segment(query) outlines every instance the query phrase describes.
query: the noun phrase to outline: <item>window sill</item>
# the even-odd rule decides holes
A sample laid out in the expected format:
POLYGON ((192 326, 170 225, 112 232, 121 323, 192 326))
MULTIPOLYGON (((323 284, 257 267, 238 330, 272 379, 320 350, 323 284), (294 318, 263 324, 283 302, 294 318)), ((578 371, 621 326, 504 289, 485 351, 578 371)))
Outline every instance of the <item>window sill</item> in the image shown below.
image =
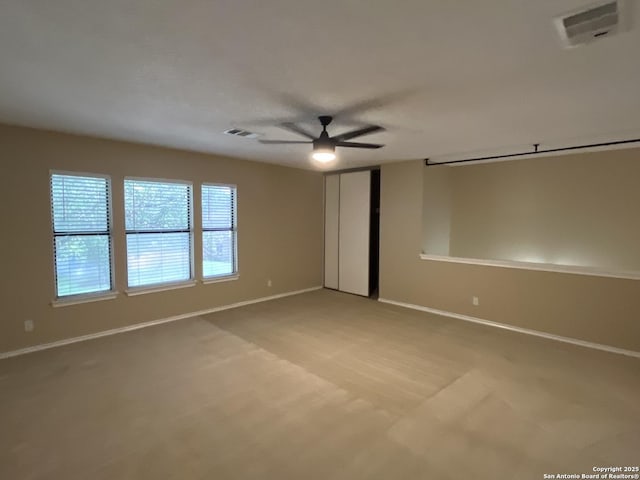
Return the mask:
POLYGON ((224 282, 231 281, 239 279, 239 275, 237 274, 232 274, 230 275, 222 276, 205 278, 201 280, 202 284, 208 284, 224 282))
POLYGON ((192 287, 196 285, 196 280, 188 280, 190 281, 165 284, 157 284, 152 286, 136 287, 129 289, 125 290, 125 294, 128 296, 134 296, 171 290, 192 287))
POLYGON ((549 264, 528 262, 499 260, 485 260, 469 258, 454 257, 425 254, 420 254, 421 260, 426 260, 446 262, 510 268, 540 271, 583 275, 615 278, 636 280, 640 280, 640 272, 621 272, 601 270, 594 268, 576 266, 549 264))
POLYGON ((110 291, 109 292, 96 294, 90 294, 78 296, 60 298, 52 301, 51 306, 55 308, 81 304, 114 299, 118 297, 118 292, 110 291))

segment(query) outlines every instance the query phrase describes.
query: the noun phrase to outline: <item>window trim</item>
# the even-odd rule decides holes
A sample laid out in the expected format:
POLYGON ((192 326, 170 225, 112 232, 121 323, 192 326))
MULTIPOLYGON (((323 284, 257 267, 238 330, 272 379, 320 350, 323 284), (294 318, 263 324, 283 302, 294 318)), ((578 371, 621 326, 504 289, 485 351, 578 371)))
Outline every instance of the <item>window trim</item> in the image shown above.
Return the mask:
POLYGON ((201 280, 201 283, 205 285, 215 283, 220 283, 230 281, 238 280, 240 277, 238 273, 233 274, 228 274, 217 276, 206 277, 201 280))
POLYGON ((123 187, 123 195, 122 199, 123 213, 123 226, 125 242, 126 288, 124 291, 127 296, 134 296, 149 293, 193 286, 196 284, 195 260, 195 248, 194 241, 195 235, 194 212, 194 182, 189 180, 131 176, 125 176, 122 183, 123 187), (189 265, 190 275, 188 279, 175 281, 163 282, 134 286, 129 286, 129 269, 127 237, 129 233, 134 234, 157 233, 189 233, 189 265), (144 182, 163 183, 181 184, 189 187, 189 210, 188 214, 189 226, 189 230, 141 230, 129 231, 126 227, 126 190, 125 186, 127 180, 144 182))
POLYGON ((204 233, 214 231, 229 231, 233 233, 233 240, 232 244, 233 254, 233 269, 231 273, 217 275, 205 276, 204 271, 204 247, 202 248, 201 271, 201 280, 203 284, 222 282, 230 280, 236 280, 239 276, 238 249, 238 210, 237 205, 238 189, 236 184, 211 182, 202 182, 200 185, 200 233, 202 245, 204 243, 204 233), (207 186, 218 187, 227 187, 233 189, 232 220, 232 229, 204 228, 204 208, 202 198, 203 187, 207 186))
POLYGON ((55 308, 94 302, 116 299, 120 293, 116 291, 107 291, 103 292, 83 294, 73 296, 74 298, 64 297, 52 301, 51 306, 55 308))
POLYGON ((48 181, 49 185, 50 219, 50 224, 53 272, 53 295, 52 306, 70 305, 108 299, 116 298, 118 292, 115 285, 115 270, 114 247, 113 220, 113 209, 112 178, 109 174, 80 171, 74 171, 54 169, 49 169, 48 181), (53 202, 52 181, 53 175, 98 178, 105 179, 107 184, 107 219, 108 227, 107 234, 109 242, 109 271, 110 289, 92 292, 58 296, 57 264, 55 243, 56 239, 53 202))
POLYGON ((197 279, 189 279, 189 280, 170 282, 156 283, 143 286, 127 288, 124 293, 128 296, 136 296, 145 294, 185 288, 192 287, 197 285, 197 279))

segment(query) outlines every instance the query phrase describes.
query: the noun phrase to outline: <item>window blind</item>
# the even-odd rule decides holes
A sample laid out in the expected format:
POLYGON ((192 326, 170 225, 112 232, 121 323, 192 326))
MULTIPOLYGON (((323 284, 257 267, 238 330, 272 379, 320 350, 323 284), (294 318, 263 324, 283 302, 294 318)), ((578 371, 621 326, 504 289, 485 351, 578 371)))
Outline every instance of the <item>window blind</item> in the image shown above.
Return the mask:
POLYGON ((183 281, 192 279, 192 256, 191 185, 184 183, 155 181, 132 179, 125 179, 125 220, 127 251, 128 279, 128 287, 136 287, 183 281))
POLYGON ((112 290, 111 257, 110 190, 109 178, 63 174, 52 174, 50 180, 54 251, 56 297, 61 297, 106 291, 112 290))
POLYGON ((236 223, 236 187, 227 185, 214 185, 202 184, 202 191, 203 278, 208 278, 231 275, 237 272, 236 238, 237 234, 236 223))

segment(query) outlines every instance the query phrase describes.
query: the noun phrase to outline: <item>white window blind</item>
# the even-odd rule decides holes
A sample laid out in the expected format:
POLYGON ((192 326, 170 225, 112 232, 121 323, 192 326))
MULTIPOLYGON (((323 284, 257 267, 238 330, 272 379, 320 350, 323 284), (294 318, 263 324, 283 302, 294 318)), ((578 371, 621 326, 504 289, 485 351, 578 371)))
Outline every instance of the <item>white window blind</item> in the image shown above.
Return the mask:
POLYGON ((110 185, 108 178, 54 173, 51 177, 51 199, 53 227, 56 298, 107 291, 112 290, 111 258, 110 185))
POLYGON ((231 275, 237 273, 236 238, 237 234, 236 223, 236 186, 202 184, 202 191, 203 269, 203 277, 208 278, 231 275))
POLYGON ((186 183, 125 179, 125 221, 127 248, 128 287, 137 287, 184 281, 192 278, 192 259, 191 185, 186 183))

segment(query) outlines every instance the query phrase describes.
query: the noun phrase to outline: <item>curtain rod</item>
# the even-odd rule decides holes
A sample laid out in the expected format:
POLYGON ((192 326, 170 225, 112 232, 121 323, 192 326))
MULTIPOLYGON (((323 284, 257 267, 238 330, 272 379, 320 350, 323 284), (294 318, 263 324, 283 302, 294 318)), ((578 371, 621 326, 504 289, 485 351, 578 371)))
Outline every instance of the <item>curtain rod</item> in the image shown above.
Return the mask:
POLYGON ((540 144, 533 144, 534 148, 534 152, 524 152, 509 154, 471 158, 467 159, 430 163, 428 158, 425 159, 425 166, 432 166, 453 164, 491 160, 501 159, 531 155, 536 155, 573 150, 620 145, 640 142, 640 138, 637 139, 625 140, 592 144, 586 144, 552 149, 540 150, 538 148, 540 144))

